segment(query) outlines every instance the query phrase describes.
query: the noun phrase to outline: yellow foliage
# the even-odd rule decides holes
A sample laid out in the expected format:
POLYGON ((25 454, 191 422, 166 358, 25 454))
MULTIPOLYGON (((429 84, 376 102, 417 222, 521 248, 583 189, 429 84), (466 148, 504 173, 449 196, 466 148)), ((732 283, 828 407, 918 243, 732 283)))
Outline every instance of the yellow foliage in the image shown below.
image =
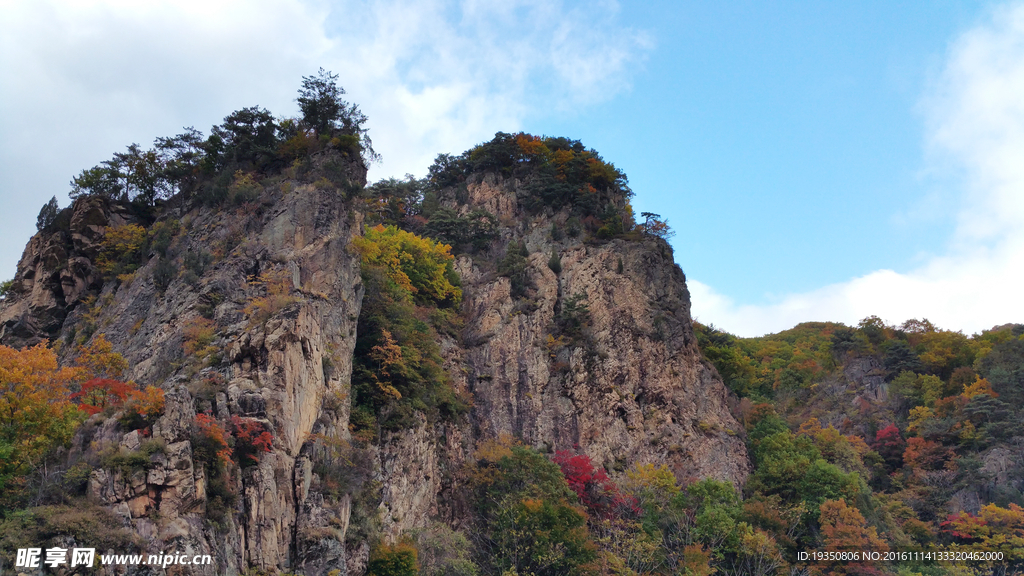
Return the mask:
POLYGON ((184 326, 183 331, 184 339, 183 348, 186 356, 195 357, 201 359, 205 358, 217 350, 211 345, 215 337, 215 332, 216 326, 214 322, 205 318, 200 317, 188 321, 184 326))
POLYGON ((379 267, 396 284, 410 294, 418 294, 437 301, 450 299, 457 303, 462 297, 461 289, 453 285, 449 277, 454 259, 450 246, 430 240, 391 226, 378 225, 366 230, 364 237, 353 239, 353 245, 360 255, 365 266, 379 267))
POLYGON ((82 414, 69 400, 72 386, 84 380, 89 372, 83 367, 63 368, 58 366, 56 355, 43 342, 35 346, 19 350, 0 345, 0 441, 0 482, 6 475, 21 475, 52 446, 68 443, 82 414))
POLYGON ((479 461, 491 462, 491 463, 500 461, 503 457, 509 457, 513 456, 512 447, 523 445, 519 440, 507 434, 502 434, 496 438, 486 440, 480 443, 474 455, 475 459, 479 461))
POLYGON ((97 266, 102 273, 109 275, 115 275, 123 273, 129 273, 135 269, 129 263, 147 240, 147 233, 143 227, 133 224, 128 224, 121 226, 107 228, 103 239, 101 243, 100 252, 97 258, 97 266))
POLYGON ((665 463, 658 466, 649 463, 647 464, 639 464, 634 468, 627 471, 627 481, 623 484, 627 490, 646 489, 652 489, 663 492, 670 497, 679 493, 681 489, 677 484, 677 479, 665 463))
POLYGON ((652 574, 661 561, 659 554, 661 547, 661 536, 653 536, 644 531, 643 526, 640 522, 618 518, 607 518, 592 524, 591 531, 595 543, 600 551, 596 566, 602 574, 625 576, 636 576, 640 574, 652 574))
POLYGON ((128 366, 127 362, 119 353, 113 352, 112 344, 105 339, 105 334, 98 334, 87 347, 79 347, 76 363, 87 370, 94 377, 100 377, 114 379, 120 379, 128 366))
POLYGON ((920 406, 912 408, 909 412, 907 432, 916 434, 920 425, 926 420, 934 417, 934 412, 929 408, 925 406, 920 406))
POLYGON ((384 382, 378 378, 377 374, 372 375, 381 391, 387 396, 395 400, 401 399, 402 395, 391 383, 390 379, 391 375, 390 368, 403 365, 402 351, 393 338, 391 332, 386 329, 382 329, 383 344, 374 346, 371 350, 370 357, 378 362, 378 373, 387 378, 384 382))
POLYGON ((497 476, 497 470, 492 466, 504 458, 513 456, 512 448, 523 444, 515 438, 507 434, 503 434, 496 438, 482 441, 474 453, 474 460, 469 466, 468 472, 472 483, 479 486, 492 484, 497 476))
POLYGON ((974 383, 965 386, 962 395, 964 398, 969 399, 982 394, 987 394, 994 398, 999 396, 992 388, 988 380, 983 378, 978 377, 974 383))

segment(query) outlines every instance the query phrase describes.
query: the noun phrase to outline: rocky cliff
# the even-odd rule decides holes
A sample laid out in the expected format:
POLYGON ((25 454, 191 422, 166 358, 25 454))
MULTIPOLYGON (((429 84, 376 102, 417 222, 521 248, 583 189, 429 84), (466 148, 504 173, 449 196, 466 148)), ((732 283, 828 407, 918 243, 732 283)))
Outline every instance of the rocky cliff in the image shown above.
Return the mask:
MULTIPOLYGON (((484 209, 500 224, 487 245, 460 255, 455 264, 462 281, 464 328, 441 337, 441 349, 453 387, 472 396, 472 408, 466 415, 383 434, 358 455, 351 450, 349 424, 352 357, 362 294, 359 257, 349 246, 363 228, 362 204, 329 182, 280 177, 264 179, 255 198, 233 207, 167 206, 155 213, 155 222, 98 197, 76 200, 65 227, 35 236, 26 248, 10 295, 0 305, 0 343, 19 347, 46 339, 61 344, 61 356, 69 358, 76 346, 104 335, 129 362, 129 379, 165 390, 167 407, 146 438, 143 431, 126 432, 115 414, 93 416, 79 431, 69 457, 92 463, 87 498, 114 511, 129 529, 145 538, 144 550, 214 555, 216 565, 190 571, 195 574, 237 574, 250 567, 315 574, 364 572, 370 547, 349 525, 357 503, 375 514, 386 540, 436 520, 458 525, 466 520, 459 470, 479 442, 507 434, 543 451, 577 449, 614 475, 637 463, 668 463, 678 478, 714 477, 742 484, 749 470, 741 429, 728 411, 726 390, 715 370, 702 361, 693 332, 686 281, 664 239, 637 234, 603 239, 557 232, 573 226, 569 210, 526 210, 521 180, 482 171, 438 193, 439 205, 461 215, 484 209), (236 417, 271 433, 273 447, 249 465, 232 467, 225 481, 200 461, 195 422, 204 412, 226 427, 236 417), (116 278, 99 270, 100 243, 109 230, 130 224, 166 227, 170 240, 158 251, 143 255, 139 269, 116 278), (524 250, 525 263, 515 280, 495 266, 511 249, 524 250), (144 449, 149 462, 139 466, 113 466, 109 453, 137 454, 144 449), (215 510, 214 499, 226 490, 227 510, 215 510)), ((350 161, 345 178, 365 185, 365 167, 350 161)))

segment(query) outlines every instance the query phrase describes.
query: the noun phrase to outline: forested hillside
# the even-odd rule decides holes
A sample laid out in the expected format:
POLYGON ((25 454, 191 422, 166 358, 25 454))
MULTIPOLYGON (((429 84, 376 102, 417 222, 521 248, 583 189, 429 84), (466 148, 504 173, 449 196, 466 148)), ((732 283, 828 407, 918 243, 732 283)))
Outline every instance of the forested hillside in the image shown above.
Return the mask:
MULTIPOLYGON (((806 323, 780 333, 758 338, 738 338, 709 326, 696 326, 702 350, 738 397, 736 412, 746 427, 754 470, 744 490, 745 506, 762 501, 775 503, 782 510, 798 510, 804 518, 787 529, 791 551, 822 547, 831 549, 948 550, 1002 551, 1017 567, 1024 556, 1024 398, 1024 324, 1004 325, 973 336, 939 329, 926 320, 909 320, 898 326, 887 325, 877 317, 868 317, 855 328, 833 323, 806 323)), ((929 563, 877 563, 878 571, 936 573, 944 569, 929 563)), ((990 572, 992 563, 965 563, 946 566, 946 570, 990 572)))

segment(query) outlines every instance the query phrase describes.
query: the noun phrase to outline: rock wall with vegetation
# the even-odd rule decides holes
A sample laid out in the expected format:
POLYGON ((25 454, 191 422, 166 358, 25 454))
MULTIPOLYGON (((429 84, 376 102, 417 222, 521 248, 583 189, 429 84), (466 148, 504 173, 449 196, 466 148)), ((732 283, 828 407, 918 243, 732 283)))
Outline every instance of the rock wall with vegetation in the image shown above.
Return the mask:
POLYGON ((427 179, 386 180, 366 186, 367 164, 375 158, 359 109, 343 100, 334 76, 324 71, 305 80, 298 96, 302 117, 280 120, 258 106, 233 112, 207 136, 191 128, 146 150, 136 145, 74 178, 71 207, 43 206, 38 228, 0 302, 0 563, 6 570, 17 547, 95 545, 101 552, 211 554, 214 565, 189 568, 191 574, 377 574, 528 574, 668 572, 709 563, 708 548, 677 521, 704 510, 733 506, 750 470, 742 426, 729 414, 727 390, 696 344, 684 274, 673 261, 666 224, 655 214, 633 215, 625 175, 575 140, 503 134, 459 156, 440 155, 427 179))

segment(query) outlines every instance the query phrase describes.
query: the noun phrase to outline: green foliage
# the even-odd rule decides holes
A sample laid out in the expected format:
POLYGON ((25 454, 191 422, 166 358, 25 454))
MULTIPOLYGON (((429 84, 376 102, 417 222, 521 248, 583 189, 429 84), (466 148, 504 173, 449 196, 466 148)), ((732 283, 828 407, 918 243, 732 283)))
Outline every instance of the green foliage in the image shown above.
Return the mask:
POLYGON ((232 487, 227 467, 230 460, 231 451, 225 427, 207 414, 198 414, 190 437, 194 461, 204 469, 207 480, 206 493, 206 517, 223 528, 227 516, 234 506, 238 494, 232 487))
POLYGON ((72 538, 78 546, 95 548, 99 550, 116 550, 119 554, 141 549, 138 537, 122 527, 122 519, 108 509, 83 501, 77 501, 73 505, 43 506, 11 513, 0 524, 0 562, 5 566, 14 566, 13 554, 20 548, 43 547, 66 545, 66 538, 72 538))
MULTIPOLYGON (((388 178, 374 183, 364 188, 362 194, 366 208, 367 216, 375 223, 404 227, 412 219, 421 214, 425 190, 425 181, 416 179, 411 175, 406 175, 405 179, 388 178)), ((436 240, 453 243, 448 240, 432 235, 436 240)))
POLYGON ((641 233, 667 240, 675 235, 675 232, 671 230, 666 220, 663 220, 659 214, 648 212, 644 212, 640 215, 646 220, 639 226, 641 233))
POLYGON ((462 532, 456 531, 443 524, 437 523, 414 533, 414 540, 418 553, 419 573, 423 576, 477 576, 480 570, 471 557, 472 549, 470 542, 462 532))
POLYGON ((777 494, 790 503, 804 501, 810 510, 816 510, 826 499, 856 499, 861 490, 863 483, 856 474, 845 474, 836 466, 824 460, 810 438, 795 435, 787 430, 768 435, 753 441, 751 455, 755 465, 755 471, 748 484, 748 488, 769 495, 777 494))
POLYGON ((158 259, 153 271, 153 279, 154 285, 161 294, 166 290, 170 284, 178 275, 178 268, 170 258, 162 257, 158 259))
POLYGON ((417 550, 409 543, 404 542, 393 545, 379 545, 371 553, 368 566, 367 576, 417 576, 419 572, 417 564, 417 550))
POLYGON ((304 76, 297 100, 302 116, 302 123, 319 136, 333 137, 337 142, 330 141, 333 147, 361 151, 367 163, 379 160, 379 155, 373 151, 372 144, 364 127, 367 118, 355 104, 350 104, 342 98, 346 91, 337 84, 338 75, 320 68, 316 76, 304 76))
POLYGON ((466 410, 467 404, 450 386, 438 345, 438 334, 428 321, 437 309, 454 306, 461 298, 458 276, 454 272, 448 246, 439 244, 396 228, 379 225, 354 243, 362 256, 362 277, 366 291, 359 316, 353 376, 353 399, 352 428, 364 439, 373 438, 378 424, 383 430, 396 430, 417 426, 416 412, 425 414, 429 420, 454 417, 466 410))
POLYGON ((224 118, 224 122, 220 125, 212 128, 207 148, 207 157, 218 169, 223 168, 238 170, 251 169, 263 170, 271 166, 276 160, 276 152, 279 141, 277 137, 277 125, 273 115, 267 110, 256 106, 235 111, 224 118))
POLYGON ((56 198, 54 195, 50 201, 43 205, 37 217, 37 230, 42 231, 52 225, 56 219, 59 212, 59 206, 56 198))
POLYGON ((234 178, 228 189, 227 197, 229 201, 236 205, 246 204, 258 200, 262 192, 262 186, 255 179, 253 173, 244 172, 239 170, 235 172, 234 178))
POLYGON ((83 195, 103 196, 112 200, 129 201, 136 201, 142 205, 151 206, 159 199, 166 197, 169 191, 166 178, 163 177, 163 167, 160 157, 155 150, 144 151, 138 144, 132 143, 124 153, 115 153, 111 160, 104 161, 101 165, 85 170, 71 181, 72 189, 69 195, 73 199, 83 195))
POLYGON ((290 170, 291 177, 301 177, 310 171, 309 157, 315 154, 328 154, 317 164, 320 175, 351 197, 358 188, 348 175, 350 166, 379 160, 364 126, 366 118, 355 105, 339 99, 344 92, 336 83, 337 76, 321 70, 317 77, 304 77, 298 98, 302 119, 283 119, 279 122, 269 111, 257 106, 240 109, 226 116, 221 124, 213 127, 208 138, 190 126, 177 136, 157 138, 152 149, 145 150, 136 143, 95 167, 83 171, 72 180, 70 197, 98 196, 119 202, 131 202, 143 207, 151 207, 174 194, 183 193, 208 205, 218 205, 228 200, 240 204, 253 201, 261 191, 247 182, 231 182, 235 172, 267 174, 286 171, 299 165, 302 170, 290 170))
MULTIPOLYGON (((629 230, 633 225, 631 211, 628 207, 628 199, 632 194, 625 175, 611 164, 606 162, 593 150, 587 149, 578 141, 561 138, 544 138, 522 133, 512 134, 498 132, 491 141, 479 145, 459 156, 440 154, 429 170, 429 182, 438 189, 459 186, 473 173, 492 172, 522 180, 520 201, 530 212, 538 213, 548 210, 557 211, 568 206, 576 217, 615 215, 606 222, 612 234, 629 230)), ((569 229, 570 236, 580 231, 569 229)))
POLYGON ((556 275, 561 273, 562 267, 560 257, 557 251, 553 249, 551 256, 548 261, 548 266, 556 275))
POLYGON ((524 297, 531 284, 529 279, 527 259, 529 252, 524 242, 512 242, 507 247, 505 256, 498 263, 498 274, 510 278, 510 294, 514 299, 524 297))
POLYGON ((585 293, 580 292, 564 299, 556 316, 555 322, 558 333, 567 337, 572 340, 577 341, 583 337, 585 330, 591 325, 590 312, 585 293))
POLYGON ((0 299, 6 298, 10 294, 12 293, 14 281, 15 280, 11 279, 0 282, 0 299))
MULTIPOLYGON (((1017 327, 1010 325, 970 337, 937 328, 926 320, 912 319, 896 327, 870 316, 854 327, 825 323, 808 323, 780 333, 757 338, 737 338, 704 325, 694 327, 703 354, 716 366, 728 386, 742 396, 736 411, 747 427, 748 448, 755 468, 744 490, 748 497, 739 520, 720 511, 703 517, 714 528, 703 531, 702 542, 711 546, 718 565, 746 566, 760 533, 775 540, 763 549, 790 556, 800 548, 853 545, 874 550, 943 541, 942 527, 957 521, 970 528, 971 518, 947 519, 948 508, 959 506, 964 494, 981 501, 1024 502, 1020 485, 997 484, 984 470, 995 454, 1008 449, 1024 432, 1024 417, 1015 407, 1024 402, 1024 350, 1017 327), (732 519, 739 539, 707 542, 707 535, 726 532, 732 519), (752 531, 741 528, 746 521, 756 528, 752 531), (795 434, 788 423, 800 426, 795 434), (872 493, 863 480, 870 479, 872 493)), ((652 524, 667 538, 672 533, 661 520, 652 524)), ((1018 474, 1024 472, 1022 462, 1004 462, 1018 474)), ((695 515, 686 534, 697 534, 695 515)), ((872 573, 869 565, 850 569, 872 573)))
POLYGON ((491 241, 497 238, 497 229, 495 217, 485 210, 475 210, 463 216, 459 216, 455 211, 447 208, 439 208, 432 213, 428 222, 424 228, 424 233, 440 242, 444 242, 456 247, 468 247, 475 252, 487 247, 491 241))
POLYGON ((512 570, 519 574, 535 574, 539 576, 589 573, 585 565, 597 557, 587 531, 585 516, 576 504, 576 495, 569 488, 558 466, 534 450, 524 447, 495 444, 478 451, 474 475, 474 500, 478 524, 488 552, 480 561, 499 573, 512 570))
POLYGON ((202 248, 195 250, 190 250, 185 253, 183 257, 183 262, 184 274, 186 274, 186 283, 193 284, 202 276, 207 268, 213 261, 213 254, 202 248))

